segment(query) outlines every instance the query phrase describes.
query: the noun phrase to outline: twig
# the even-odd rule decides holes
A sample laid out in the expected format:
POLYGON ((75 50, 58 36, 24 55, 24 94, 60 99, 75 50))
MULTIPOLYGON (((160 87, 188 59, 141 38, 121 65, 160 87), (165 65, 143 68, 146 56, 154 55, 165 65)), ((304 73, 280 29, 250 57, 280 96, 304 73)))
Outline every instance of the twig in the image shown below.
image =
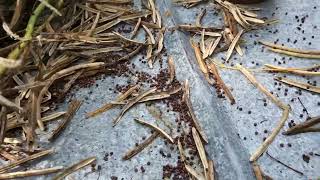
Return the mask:
POLYGON ((256 180, 263 180, 263 172, 262 172, 260 167, 256 161, 255 160, 252 164, 252 166, 254 173, 256 177, 256 180))
POLYGON ((292 135, 300 133, 308 132, 312 132, 316 131, 320 132, 320 128, 310 128, 313 126, 319 123, 320 123, 320 116, 316 116, 318 117, 311 118, 311 119, 292 127, 287 130, 288 131, 283 132, 284 135, 292 135))
POLYGON ((49 138, 48 137, 49 141, 51 141, 55 139, 56 139, 63 129, 65 129, 66 125, 68 124, 75 114, 77 110, 78 110, 81 105, 82 102, 77 100, 73 100, 69 105, 67 112, 65 116, 65 117, 60 125, 54 130, 52 134, 49 138))
POLYGON ((0 174, 0 179, 8 179, 21 178, 33 176, 45 175, 58 172, 59 171, 63 169, 62 165, 57 167, 47 168, 34 170, 30 170, 17 172, 13 172, 0 174))
POLYGON ((285 164, 279 160, 269 154, 267 150, 266 154, 272 159, 286 167, 301 175, 305 175, 303 173, 285 164))
POLYGON ((166 138, 172 143, 174 143, 174 141, 172 137, 163 130, 155 125, 152 124, 145 121, 139 119, 135 119, 135 121, 143 125, 145 125, 152 128, 153 129, 157 131, 166 138))
POLYGON ((320 93, 320 87, 314 86, 307 84, 292 80, 287 78, 278 77, 274 79, 276 80, 292 86, 308 91, 318 93, 320 93))
POLYGON ((241 66, 242 65, 237 64, 236 66, 238 69, 239 70, 244 74, 249 81, 261 91, 277 105, 282 109, 288 105, 283 104, 278 98, 277 98, 267 90, 264 86, 259 83, 256 79, 248 70, 241 66))
POLYGON ((144 141, 137 146, 130 150, 126 153, 125 154, 122 158, 124 160, 128 160, 130 159, 139 153, 150 144, 158 137, 159 133, 160 132, 156 131, 155 132, 154 131, 150 137, 149 137, 144 141))
POLYGON ((272 132, 266 139, 258 148, 251 156, 250 159, 251 162, 255 161, 265 152, 268 147, 274 140, 279 133, 280 131, 283 127, 287 119, 289 114, 290 108, 289 106, 286 106, 283 110, 281 119, 280 120, 278 123, 278 125, 274 128, 272 132))
POLYGON ((53 178, 53 180, 62 180, 68 175, 82 168, 91 164, 96 161, 96 157, 92 157, 85 159, 67 168, 62 172, 53 178))
POLYGON ((213 160, 208 160, 208 180, 215 180, 215 169, 213 160))
POLYGON ((27 157, 19 160, 15 162, 11 163, 0 168, 0 174, 3 173, 7 172, 9 170, 17 166, 32 160, 37 159, 41 157, 45 156, 54 152, 54 150, 52 149, 48 149, 50 150, 45 150, 40 152, 27 157))

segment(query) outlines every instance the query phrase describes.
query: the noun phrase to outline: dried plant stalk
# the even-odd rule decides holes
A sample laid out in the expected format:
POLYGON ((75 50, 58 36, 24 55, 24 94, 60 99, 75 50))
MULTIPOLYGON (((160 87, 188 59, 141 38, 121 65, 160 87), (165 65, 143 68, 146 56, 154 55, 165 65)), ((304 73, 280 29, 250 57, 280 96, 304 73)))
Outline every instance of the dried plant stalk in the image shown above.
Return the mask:
POLYGON ((252 165, 253 170, 256 177, 256 180, 263 180, 263 174, 261 170, 259 164, 258 166, 257 162, 253 162, 252 165))
POLYGON ((136 146, 132 149, 127 152, 122 158, 124 160, 128 160, 130 159, 139 153, 144 149, 150 144, 158 137, 159 133, 160 132, 156 131, 152 133, 152 135, 145 140, 137 146, 136 146))
POLYGON ((55 139, 56 139, 63 129, 65 129, 66 125, 68 124, 75 114, 76 112, 80 107, 82 102, 77 100, 73 100, 69 105, 67 112, 64 119, 63 120, 59 126, 54 130, 52 134, 48 139, 51 141, 55 139))
POLYGON ((173 81, 175 77, 175 66, 174 61, 172 56, 169 56, 168 60, 168 64, 169 76, 170 74, 168 82, 170 85, 173 81))
POLYGON ((192 42, 191 43, 192 47, 193 47, 196 58, 197 61, 201 71, 202 71, 205 76, 205 77, 209 84, 213 84, 213 83, 210 79, 207 66, 206 65, 202 57, 202 55, 199 47, 196 43, 192 42))
POLYGON ((281 54, 283 54, 291 56, 303 58, 316 59, 320 59, 320 54, 306 54, 294 52, 282 50, 280 49, 271 48, 267 48, 268 50, 281 54))
POLYGON ((235 103, 235 100, 231 92, 222 79, 215 64, 213 63, 208 63, 208 67, 210 72, 213 74, 216 79, 216 81, 217 85, 221 87, 226 94, 226 95, 229 99, 232 105, 233 104, 235 103))
POLYGON ((192 105, 190 98, 190 89, 189 84, 187 79, 184 84, 184 91, 183 100, 186 104, 188 108, 188 110, 193 122, 193 124, 201 136, 205 143, 208 143, 208 139, 205 133, 202 129, 199 122, 194 113, 192 105))
POLYGON ((10 179, 21 178, 33 176, 45 175, 58 172, 59 171, 63 169, 63 168, 61 165, 60 167, 44 168, 45 169, 30 170, 17 172, 13 172, 0 174, 0 179, 10 179))
POLYGON ((201 139, 197 131, 193 126, 192 128, 192 132, 193 138, 195 142, 197 149, 199 155, 204 169, 205 175, 207 178, 207 173, 209 165, 208 166, 208 161, 206 155, 205 150, 202 143, 201 139))
POLYGON ((45 150, 32 155, 25 158, 19 160, 15 162, 13 162, 0 168, 0 174, 3 173, 7 172, 7 171, 16 167, 17 166, 32 160, 37 159, 39 158, 53 153, 55 151, 52 149, 48 149, 50 150, 45 150))
MULTIPOLYGON (((106 104, 100 108, 97 109, 91 112, 87 113, 86 117, 88 118, 89 117, 93 117, 106 111, 114 107, 116 105, 109 103, 106 104)), ((130 88, 124 93, 118 96, 116 100, 116 102, 120 102, 124 100, 128 97, 135 91, 137 90, 139 86, 137 85, 134 86, 130 88)))
POLYGON ((320 87, 314 86, 307 84, 292 80, 287 78, 282 78, 278 77, 274 79, 276 80, 292 86, 308 91, 318 93, 320 93, 320 87))
POLYGON ((295 53, 308 54, 320 55, 320 51, 316 50, 304 50, 292 48, 279 45, 274 44, 269 42, 264 41, 260 41, 258 42, 266 46, 274 49, 278 49, 286 51, 295 52, 295 53))
POLYGON ((114 126, 120 121, 122 117, 125 113, 128 110, 138 102, 142 99, 155 91, 156 91, 156 88, 151 88, 153 89, 147 90, 147 91, 142 93, 138 96, 133 99, 124 106, 120 114, 113 122, 114 123, 113 126, 114 126))
POLYGON ((267 90, 264 86, 259 83, 256 79, 248 70, 241 66, 242 65, 237 64, 236 66, 246 77, 249 81, 261 91, 277 105, 282 109, 285 109, 283 108, 288 106, 284 104, 277 98, 267 90))
POLYGON ((278 124, 273 130, 271 133, 266 139, 258 148, 255 152, 251 155, 250 160, 252 162, 256 161, 266 150, 268 147, 274 140, 279 133, 281 129, 282 129, 284 125, 287 120, 290 111, 290 107, 289 106, 285 106, 283 109, 282 116, 278 124))
POLYGON ((171 143, 174 143, 174 141, 172 137, 163 130, 155 125, 152 124, 145 121, 139 119, 135 119, 135 121, 143 125, 145 125, 152 128, 153 129, 157 131, 163 136, 168 139, 171 143))
POLYGON ((313 126, 320 123, 320 116, 319 116, 312 118, 302 123, 296 125, 288 129, 288 130, 282 133, 285 135, 293 135, 301 133, 310 132, 320 132, 320 128, 312 128, 312 126, 313 126))
POLYGON ((54 180, 62 180, 68 175, 82 168, 91 164, 96 161, 96 157, 91 157, 86 159, 85 159, 69 167, 64 170, 59 174, 52 179, 54 180))
POLYGON ((226 60, 229 60, 232 54, 233 50, 236 46, 240 38, 244 31, 245 30, 240 30, 236 36, 234 37, 236 38, 233 38, 232 42, 229 47, 228 52, 227 50, 226 60))
POLYGON ((215 180, 215 169, 213 160, 208 160, 208 180, 215 180))
POLYGON ((282 73, 289 73, 305 76, 305 75, 310 76, 320 76, 320 72, 309 71, 303 70, 300 68, 288 68, 277 66, 272 65, 268 64, 263 65, 265 66, 268 67, 262 70, 267 71, 282 73), (267 69, 268 68, 270 69, 267 69))

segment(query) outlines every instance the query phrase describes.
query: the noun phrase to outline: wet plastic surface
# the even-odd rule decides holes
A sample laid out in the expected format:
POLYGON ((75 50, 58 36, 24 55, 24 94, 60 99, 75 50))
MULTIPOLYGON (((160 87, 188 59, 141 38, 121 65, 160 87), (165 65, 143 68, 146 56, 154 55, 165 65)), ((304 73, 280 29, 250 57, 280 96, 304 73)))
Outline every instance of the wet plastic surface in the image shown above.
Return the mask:
MULTIPOLYGON (((267 99, 265 107, 263 99, 267 98, 249 82, 240 72, 221 69, 221 75, 226 84, 234 90, 232 92, 236 100, 236 105, 230 105, 229 101, 217 98, 215 89, 207 84, 196 62, 189 40, 189 34, 178 31, 171 32, 167 30, 165 38, 165 46, 168 54, 173 56, 176 66, 177 79, 182 82, 188 78, 191 88, 191 98, 196 115, 209 138, 209 143, 206 147, 209 156, 214 160, 218 179, 254 179, 249 160, 250 156, 262 142, 264 137, 268 135, 276 125, 281 115, 281 111, 267 99)), ((178 150, 170 150, 170 146, 165 145, 162 139, 158 138, 143 151, 129 161, 123 161, 120 157, 138 142, 142 141, 141 137, 150 135, 150 130, 134 122, 133 118, 140 117, 147 119, 154 119, 144 104, 139 104, 126 113, 117 127, 112 127, 112 121, 121 110, 116 108, 94 118, 86 119, 85 114, 114 99, 115 95, 113 89, 116 84, 127 84, 127 79, 123 77, 107 77, 96 81, 92 87, 74 91, 73 97, 84 101, 71 123, 63 133, 52 145, 58 152, 36 166, 41 167, 52 165, 69 165, 82 159, 92 156, 98 156, 97 165, 102 166, 100 171, 92 172, 90 167, 70 175, 75 179, 109 179, 113 176, 126 179, 162 179, 162 166, 170 163, 174 165, 177 160, 178 150), (166 154, 171 154, 171 158, 165 158, 159 153, 160 149, 166 154), (146 172, 141 172, 142 165, 146 172), (108 152, 108 159, 104 158, 108 152)), ((265 63, 278 65, 281 61, 281 66, 296 67, 308 67, 318 62, 317 60, 300 59, 283 56, 263 50, 261 46, 253 42, 260 40, 275 41, 279 39, 279 44, 283 43, 287 46, 308 49, 320 49, 320 34, 319 27, 320 7, 320 1, 314 0, 282 0, 280 1, 269 1, 255 6, 264 8, 259 14, 266 17, 280 19, 279 23, 248 33, 243 36, 245 43, 242 47, 245 53, 244 57, 233 56, 231 63, 235 64, 240 62, 246 67, 251 68, 262 67, 265 63), (308 15, 302 24, 301 18, 308 15), (301 30, 296 29, 301 23, 301 30), (294 44, 294 40, 298 41, 294 44)), ((278 163, 264 155, 258 160, 264 172, 275 179, 314 179, 320 176, 320 157, 308 155, 311 152, 320 154, 320 133, 309 133, 293 136, 286 136, 279 134, 275 140, 268 149, 268 153, 305 174, 302 176, 278 163), (310 158, 309 164, 303 160, 302 154, 307 154, 310 158)), ((311 116, 319 115, 320 108, 317 104, 320 100, 320 96, 302 90, 302 95, 298 96, 295 88, 290 88, 284 85, 274 85, 273 74, 254 73, 258 80, 271 91, 279 95, 280 99, 291 106, 292 109, 288 121, 294 120, 296 124, 306 119, 306 114, 296 97, 299 97, 311 116), (287 96, 283 95, 288 88, 287 96), (299 118, 300 114, 303 114, 303 118, 299 118), (290 101, 295 98, 294 102, 290 101)), ((207 8, 207 13, 203 20, 204 24, 216 25, 221 28, 221 16, 215 16, 211 5, 201 5, 194 8, 188 9, 172 4, 170 0, 164 0, 157 3, 163 17, 164 25, 168 28, 184 23, 194 23, 196 14, 200 12, 200 8, 207 8), (167 11, 172 16, 163 16, 167 11)), ((146 71, 151 74, 156 75, 159 68, 159 62, 157 61, 154 69, 149 69, 146 64, 141 64, 136 56, 132 61, 140 71, 146 71)), ((164 114, 164 118, 173 121, 176 115, 170 112, 164 114)), ((166 108, 162 103, 156 103, 152 106, 164 112, 166 108)), ((320 77, 314 77, 309 80, 320 82, 320 77)), ((66 109, 68 99, 60 108, 66 109)), ((292 78, 306 81, 306 79, 292 76, 292 78)), ((224 52, 216 58, 225 57, 224 52)), ((167 57, 163 57, 165 67, 167 57)), ((288 128, 287 122, 282 131, 288 128)))

